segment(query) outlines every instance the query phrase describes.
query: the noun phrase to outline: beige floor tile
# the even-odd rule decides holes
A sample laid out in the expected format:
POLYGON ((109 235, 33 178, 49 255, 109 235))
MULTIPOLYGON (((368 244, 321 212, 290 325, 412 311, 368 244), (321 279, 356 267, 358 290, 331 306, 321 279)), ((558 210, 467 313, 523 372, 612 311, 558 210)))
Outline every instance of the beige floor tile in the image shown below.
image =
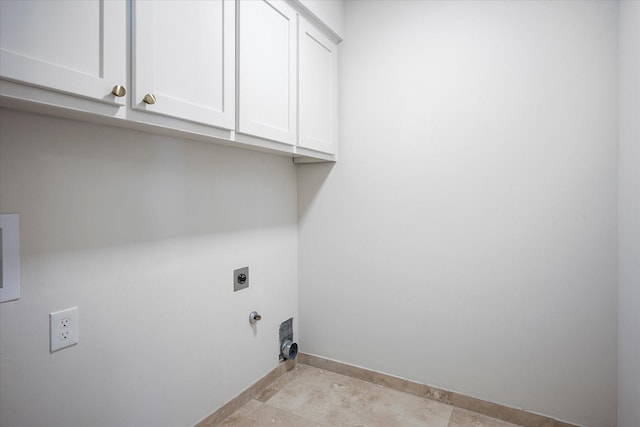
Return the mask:
POLYGON ((251 414, 253 412, 261 407, 263 403, 257 400, 253 399, 252 399, 236 411, 235 414, 239 415, 240 416, 247 416, 251 414))
POLYGON ((280 426, 287 427, 330 427, 314 421, 272 406, 264 403, 261 407, 254 411, 246 418, 247 424, 242 424, 239 426, 246 427, 280 426))
POLYGON ((308 366, 300 364, 296 364, 294 368, 284 374, 275 381, 260 392, 255 398, 257 401, 265 402, 275 395, 279 391, 294 379, 296 378, 308 369, 314 369, 308 366))
POLYGON ((518 427, 517 425, 511 423, 486 416, 480 414, 457 408, 454 408, 450 419, 448 427, 518 427))
POLYGON ((308 367, 299 373, 266 402, 270 405, 305 418, 333 426, 402 427, 419 426, 446 427, 452 411, 452 407, 444 404, 379 386, 363 381, 314 368, 308 367))
POLYGON ((231 426, 236 427, 242 425, 241 423, 253 412, 261 407, 263 403, 254 399, 252 399, 224 420, 220 425, 222 426, 229 427, 231 426))
POLYGON ((273 426, 298 427, 410 427, 414 426, 431 427, 520 427, 514 424, 412 394, 402 392, 365 381, 327 371, 306 365, 298 364, 295 368, 287 372, 263 390, 254 398, 222 422, 219 426, 230 427, 250 427, 273 426))

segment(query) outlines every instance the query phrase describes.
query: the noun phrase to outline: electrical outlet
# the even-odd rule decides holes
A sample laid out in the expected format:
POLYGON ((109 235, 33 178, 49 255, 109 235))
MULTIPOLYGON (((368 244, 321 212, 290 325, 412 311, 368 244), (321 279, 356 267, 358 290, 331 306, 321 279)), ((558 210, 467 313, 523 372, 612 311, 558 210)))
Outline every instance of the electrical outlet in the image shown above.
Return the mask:
POLYGON ((78 343, 78 307, 74 307, 64 310, 50 313, 50 353, 78 343))

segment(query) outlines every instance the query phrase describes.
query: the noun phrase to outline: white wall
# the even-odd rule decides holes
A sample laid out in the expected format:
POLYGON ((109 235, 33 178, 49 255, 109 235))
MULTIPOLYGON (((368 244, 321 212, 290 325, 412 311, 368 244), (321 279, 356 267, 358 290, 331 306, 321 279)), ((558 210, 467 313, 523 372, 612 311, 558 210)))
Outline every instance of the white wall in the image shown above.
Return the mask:
POLYGON ((621 1, 619 13, 620 20, 619 55, 619 188, 619 226, 618 230, 619 242, 619 304, 618 397, 618 427, 631 427, 640 425, 640 221, 640 1, 621 1))
POLYGON ((340 50, 341 118, 339 161, 336 165, 303 165, 299 171, 299 295, 301 350, 588 426, 616 425, 617 139, 617 3, 606 1, 450 2, 346 1, 345 38, 340 50))
POLYGON ((22 297, 17 301, 0 304, 0 426, 119 426, 185 426, 197 423, 278 364, 278 323, 297 314, 296 172, 291 159, 105 127, 3 110, 0 116, 0 211, 21 213, 22 269, 22 297), (79 306, 79 345, 49 354, 48 312, 79 306), (232 270, 249 264, 250 288, 233 294, 232 270), (255 308, 265 316, 254 332, 248 323, 248 315, 255 308))

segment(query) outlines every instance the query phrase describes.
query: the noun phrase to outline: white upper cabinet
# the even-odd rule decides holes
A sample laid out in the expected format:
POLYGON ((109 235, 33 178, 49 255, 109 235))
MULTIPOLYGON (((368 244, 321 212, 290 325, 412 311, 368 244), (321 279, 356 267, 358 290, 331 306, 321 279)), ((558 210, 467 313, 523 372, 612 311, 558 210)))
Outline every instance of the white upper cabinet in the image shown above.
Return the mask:
POLYGON ((126 85, 126 0, 104 1, 100 0, 66 1, 22 1, 0 1, 0 76, 4 79, 109 103, 123 105, 125 98, 121 88, 118 97, 111 93, 116 85, 126 85))
POLYGON ((295 11, 282 1, 255 0, 255 1, 238 1, 238 50, 239 54, 238 67, 238 132, 294 145, 296 144, 296 74, 297 16, 295 11))
POLYGON ((235 129, 235 2, 231 0, 185 1, 161 1, 133 0, 132 66, 134 85, 133 89, 132 108, 138 109, 223 128, 235 129))
POLYGON ((335 155, 337 147, 337 46, 313 26, 301 18, 299 26, 299 146, 335 155))
POLYGON ((138 129, 146 131, 227 144, 290 156, 297 162, 336 160, 337 142, 337 45, 340 41, 343 3, 339 0, 0 0, 0 106, 138 129))

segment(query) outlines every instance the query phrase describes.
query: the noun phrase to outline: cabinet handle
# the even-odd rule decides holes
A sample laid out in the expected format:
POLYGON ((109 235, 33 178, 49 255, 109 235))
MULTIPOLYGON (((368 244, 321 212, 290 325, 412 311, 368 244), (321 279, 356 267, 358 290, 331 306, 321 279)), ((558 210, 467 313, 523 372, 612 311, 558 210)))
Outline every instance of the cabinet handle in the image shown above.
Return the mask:
POLYGON ((153 94, 149 93, 145 95, 143 99, 143 102, 150 105, 155 104, 156 100, 157 100, 155 96, 153 94))
POLYGON ((120 85, 115 85, 117 86, 114 86, 111 93, 115 96, 118 97, 122 97, 126 95, 126 90, 124 86, 120 85))

